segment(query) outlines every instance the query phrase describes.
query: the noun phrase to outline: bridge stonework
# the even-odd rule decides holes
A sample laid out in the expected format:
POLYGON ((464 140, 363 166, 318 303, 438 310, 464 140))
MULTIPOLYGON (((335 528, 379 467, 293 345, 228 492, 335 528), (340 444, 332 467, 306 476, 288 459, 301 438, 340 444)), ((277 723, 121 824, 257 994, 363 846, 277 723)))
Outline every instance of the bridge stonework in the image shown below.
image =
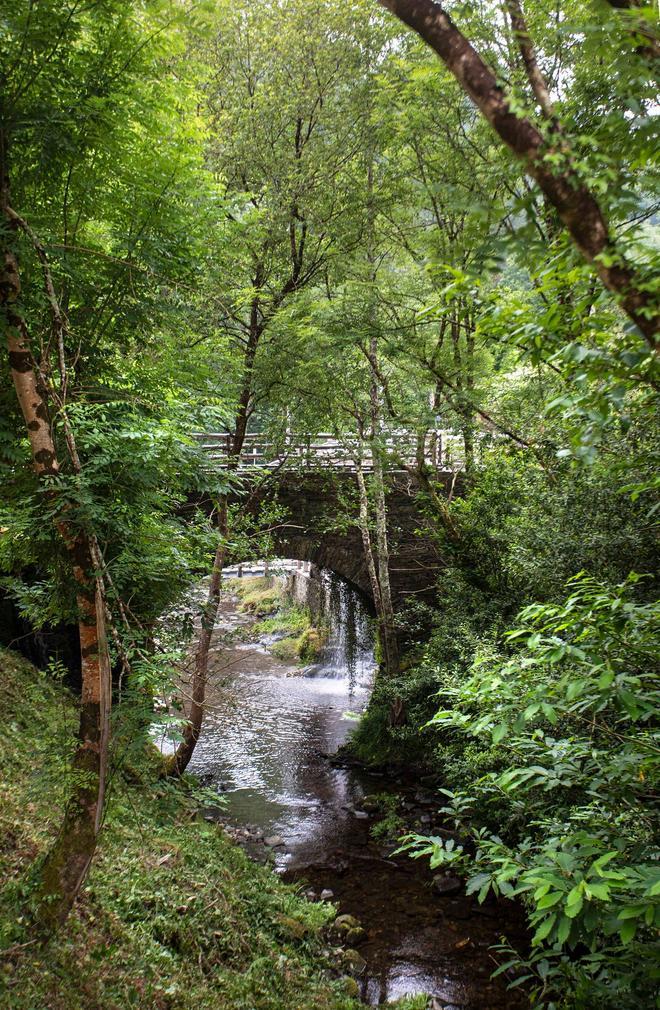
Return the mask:
MULTIPOLYGON (((266 482, 268 497, 277 501, 283 513, 273 534, 275 556, 310 562, 318 566, 331 569, 354 585, 373 603, 371 588, 361 535, 355 520, 357 513, 357 483, 354 473, 300 472, 284 471, 266 482)), ((425 520, 415 500, 415 484, 408 475, 398 474, 391 479, 387 499, 390 558, 389 570, 394 606, 399 609, 408 601, 432 602, 441 562, 431 536, 425 532, 425 520)), ((450 483, 452 474, 438 476, 450 483)))

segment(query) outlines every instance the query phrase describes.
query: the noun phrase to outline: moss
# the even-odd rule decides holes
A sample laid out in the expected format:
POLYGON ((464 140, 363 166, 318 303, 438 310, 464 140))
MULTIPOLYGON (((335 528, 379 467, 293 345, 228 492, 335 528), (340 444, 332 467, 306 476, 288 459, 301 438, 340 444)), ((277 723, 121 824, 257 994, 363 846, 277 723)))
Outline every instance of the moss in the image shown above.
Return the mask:
POLYGON ((275 615, 260 621, 251 630, 257 634, 271 634, 286 631, 293 635, 303 632, 310 626, 311 618, 309 609, 292 605, 288 605, 285 600, 275 615))
POLYGON ((269 646, 269 651, 278 658, 288 662, 297 661, 308 663, 316 661, 319 657, 327 641, 328 633, 325 627, 310 626, 305 628, 298 636, 288 636, 276 642, 269 646))
POLYGON ((4 777, 0 781, 0 877, 8 882, 0 900, 0 947, 9 948, 0 972, 0 1005, 8 1010, 121 1010, 307 1010, 356 1010, 361 1005, 348 995, 341 980, 332 980, 325 971, 320 932, 332 915, 331 907, 305 902, 294 887, 283 884, 268 868, 251 863, 218 827, 199 818, 200 804, 208 802, 187 777, 179 783, 151 779, 149 756, 139 772, 137 785, 115 775, 102 838, 88 880, 63 930, 42 948, 30 943, 17 910, 30 895, 30 869, 55 838, 71 782, 66 770, 75 738, 77 708, 71 694, 11 654, 0 652, 0 755, 4 777))
MULTIPOLYGON (((275 634, 279 632, 289 633, 268 647, 270 652, 282 661, 310 663, 316 661, 327 643, 329 630, 326 624, 315 624, 309 608, 291 604, 284 596, 279 602, 275 613, 254 625, 252 631, 258 634, 275 634)), ((244 597, 244 600, 249 598, 252 593, 248 592, 244 597)))
POLYGON ((283 586, 280 580, 273 577, 247 577, 245 578, 228 580, 227 586, 230 590, 238 595, 240 600, 239 609, 245 612, 252 613, 259 617, 263 617, 275 613, 281 605, 283 597, 283 586))
POLYGON ((299 636, 298 643, 298 655, 303 662, 312 662, 318 659, 328 640, 328 630, 326 626, 313 626, 308 628, 299 636))
POLYGON ((299 660, 299 645, 298 638, 289 636, 273 643, 269 647, 270 652, 279 659, 285 662, 294 662, 299 660))

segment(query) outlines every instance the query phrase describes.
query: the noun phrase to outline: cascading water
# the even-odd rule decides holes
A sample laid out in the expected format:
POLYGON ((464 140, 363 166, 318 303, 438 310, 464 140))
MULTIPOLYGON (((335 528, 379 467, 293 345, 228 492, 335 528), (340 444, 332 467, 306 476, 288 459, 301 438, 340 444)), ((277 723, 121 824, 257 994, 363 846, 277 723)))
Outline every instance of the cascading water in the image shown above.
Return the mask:
POLYGON ((329 628, 328 640, 318 661, 314 664, 309 672, 315 676, 348 679, 351 693, 354 687, 370 687, 374 669, 374 642, 372 622, 365 603, 354 589, 332 571, 321 569, 317 575, 320 592, 320 616, 329 628))

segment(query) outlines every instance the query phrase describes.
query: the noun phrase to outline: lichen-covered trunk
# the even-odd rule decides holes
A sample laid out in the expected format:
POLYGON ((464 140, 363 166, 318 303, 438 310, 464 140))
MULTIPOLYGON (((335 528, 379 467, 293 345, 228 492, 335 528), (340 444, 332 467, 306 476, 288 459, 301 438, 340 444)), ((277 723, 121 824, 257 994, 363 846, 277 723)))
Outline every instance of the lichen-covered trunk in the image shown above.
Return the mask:
POLYGON ((387 512, 383 466, 379 455, 378 446, 373 446, 373 476, 375 519, 378 571, 381 606, 381 631, 386 659, 387 674, 391 676, 398 674, 400 663, 398 641, 389 574, 389 548, 387 526, 387 512))
MULTIPOLYGON (((73 761, 73 786, 58 837, 42 863, 38 893, 39 902, 36 915, 39 926, 50 932, 65 920, 82 886, 94 854, 102 818, 106 782, 111 696, 111 672, 106 638, 104 598, 98 568, 98 547, 93 537, 71 527, 63 507, 55 524, 67 547, 77 588, 82 680, 82 692, 78 744, 73 761)), ((5 326, 10 370, 29 439, 34 469, 40 479, 58 476, 59 466, 48 413, 46 392, 38 378, 29 344, 27 326, 19 310, 20 280, 18 262, 12 249, 4 249, 0 289, 0 306, 5 326)), ((50 494, 55 502, 57 493, 54 489, 50 494)), ((3 190, 3 210, 7 191, 3 190)))
POLYGON ((76 576, 81 586, 78 596, 80 641, 82 662, 82 690, 78 745, 73 760, 73 786, 58 837, 42 863, 38 892, 39 902, 37 913, 38 924, 49 932, 64 922, 86 877, 95 851, 103 814, 107 772, 111 694, 111 678, 103 614, 104 602, 98 585, 93 591, 87 573, 94 562, 83 541, 75 547, 80 566, 76 576))
POLYGON ((475 457, 474 369, 474 333, 471 328, 469 310, 459 301, 454 311, 450 329, 453 351, 456 394, 456 404, 460 419, 460 427, 464 451, 465 480, 470 481, 474 473, 475 457), (466 330, 465 349, 461 350, 461 323, 466 330))
POLYGON ((368 494, 361 461, 360 459, 356 468, 356 473, 359 496, 359 526, 371 589, 377 616, 379 623, 382 623, 382 606, 380 589, 369 524, 369 511, 368 494))

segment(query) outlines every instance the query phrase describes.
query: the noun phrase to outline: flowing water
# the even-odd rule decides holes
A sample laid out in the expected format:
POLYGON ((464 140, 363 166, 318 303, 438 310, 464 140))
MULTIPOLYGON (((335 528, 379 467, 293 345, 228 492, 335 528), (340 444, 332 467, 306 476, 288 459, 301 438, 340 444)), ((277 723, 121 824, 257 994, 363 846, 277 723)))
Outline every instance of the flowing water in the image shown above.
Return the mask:
MULTIPOLYGON (((391 857, 369 835, 373 821, 360 805, 366 795, 398 788, 396 782, 332 764, 328 759, 346 740, 369 698, 374 676, 373 646, 368 612, 356 593, 330 573, 321 573, 321 598, 332 632, 321 662, 303 671, 270 655, 268 639, 256 640, 248 632, 253 619, 239 612, 236 599, 226 594, 214 635, 209 688, 209 703, 203 731, 189 770, 220 789, 228 800, 227 814, 234 825, 247 826, 255 847, 273 854, 277 871, 319 892, 328 888, 340 910, 358 916, 368 935, 360 950, 368 965, 360 980, 364 1002, 375 1005, 408 993, 429 992, 437 997, 437 1005, 485 1010, 520 1006, 513 993, 507 994, 500 980, 488 980, 494 965, 487 947, 499 939, 502 911, 494 904, 480 908, 466 896, 440 897, 433 892, 431 874, 422 861, 391 857), (267 838, 271 846, 266 850, 259 838, 267 838)), ((422 812, 433 797, 418 796, 422 812)))

